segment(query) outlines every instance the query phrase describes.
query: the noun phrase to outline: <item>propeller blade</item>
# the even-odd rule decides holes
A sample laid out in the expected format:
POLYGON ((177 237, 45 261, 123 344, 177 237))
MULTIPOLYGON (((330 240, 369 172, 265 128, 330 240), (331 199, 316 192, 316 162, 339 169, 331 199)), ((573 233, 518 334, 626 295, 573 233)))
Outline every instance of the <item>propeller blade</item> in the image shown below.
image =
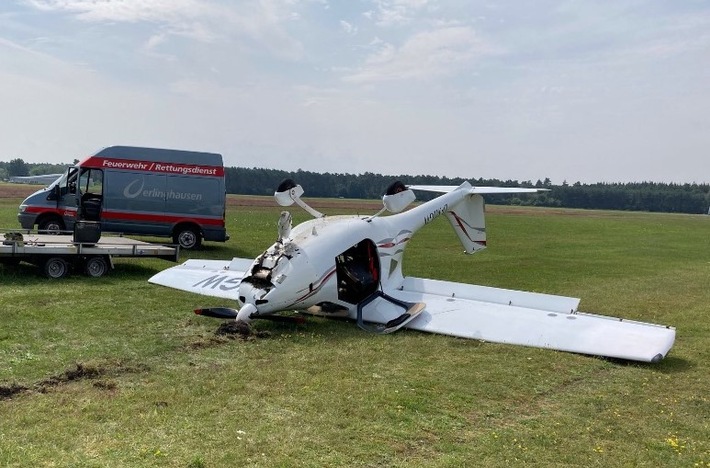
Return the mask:
POLYGON ((306 324, 306 318, 302 316, 295 315, 287 316, 268 314, 260 315, 253 318, 257 318, 277 322, 297 324, 306 324))
POLYGON ((209 317, 221 319, 236 319, 238 313, 235 309, 224 307, 214 307, 210 308, 194 309, 195 314, 204 316, 209 317))

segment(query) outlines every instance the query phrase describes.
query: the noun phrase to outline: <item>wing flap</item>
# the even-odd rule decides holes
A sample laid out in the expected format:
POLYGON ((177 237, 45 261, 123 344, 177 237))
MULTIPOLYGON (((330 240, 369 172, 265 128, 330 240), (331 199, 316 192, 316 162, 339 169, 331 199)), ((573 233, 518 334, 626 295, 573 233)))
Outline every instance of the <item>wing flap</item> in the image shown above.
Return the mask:
POLYGON ((238 287, 245 273, 253 263, 253 259, 245 259, 235 258, 231 261, 193 259, 188 260, 182 264, 169 268, 158 273, 149 279, 150 283, 156 284, 188 292, 227 299, 238 300, 238 287))
MULTIPOLYGON (((403 301, 426 303, 426 310, 405 327, 422 331, 493 342, 527 346, 637 361, 654 362, 665 357, 674 343, 675 328, 591 314, 576 311, 577 299, 446 282, 408 278, 403 288, 387 293, 403 301), (508 303, 499 299, 505 297, 515 298, 508 303), (455 289, 458 294, 450 295, 449 289, 455 289)), ((383 301, 379 301, 364 311, 364 318, 374 322, 385 323, 401 312, 383 301)))

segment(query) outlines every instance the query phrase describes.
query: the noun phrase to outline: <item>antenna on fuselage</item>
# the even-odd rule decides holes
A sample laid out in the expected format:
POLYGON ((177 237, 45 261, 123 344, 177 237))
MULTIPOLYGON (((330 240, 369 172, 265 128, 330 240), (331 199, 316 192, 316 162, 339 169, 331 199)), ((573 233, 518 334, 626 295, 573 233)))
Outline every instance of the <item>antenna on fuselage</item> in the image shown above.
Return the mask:
POLYGON ((295 203, 317 219, 326 216, 308 205, 300 198, 304 191, 302 187, 294 182, 292 179, 284 179, 278 187, 274 195, 277 202, 280 206, 289 206, 295 203))

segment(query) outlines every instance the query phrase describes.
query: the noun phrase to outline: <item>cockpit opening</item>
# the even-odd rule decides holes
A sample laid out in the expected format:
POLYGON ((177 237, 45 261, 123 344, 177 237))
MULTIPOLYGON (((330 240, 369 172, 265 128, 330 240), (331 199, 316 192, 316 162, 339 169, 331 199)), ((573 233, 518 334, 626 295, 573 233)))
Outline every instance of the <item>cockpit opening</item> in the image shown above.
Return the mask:
POLYGON ((340 254, 336 258, 336 270, 338 289, 338 299, 353 304, 357 304, 374 293, 379 288, 380 270, 379 258, 374 242, 369 239, 365 239, 340 254))

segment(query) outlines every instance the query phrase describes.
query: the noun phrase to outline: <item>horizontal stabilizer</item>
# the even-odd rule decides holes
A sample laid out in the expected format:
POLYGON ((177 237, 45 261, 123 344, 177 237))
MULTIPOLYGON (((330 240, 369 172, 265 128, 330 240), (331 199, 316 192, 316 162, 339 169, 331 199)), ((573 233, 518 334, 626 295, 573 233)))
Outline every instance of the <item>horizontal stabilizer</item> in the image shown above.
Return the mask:
MULTIPOLYGON (((578 299, 558 296, 406 277, 402 289, 387 292, 401 301, 426 303, 426 310, 405 327, 423 331, 500 343, 520 345, 635 361, 655 362, 666 356, 675 341, 675 328, 585 313, 577 311, 578 299)), ((371 305, 363 319, 377 323, 385 323, 402 313, 399 309, 381 301, 371 305)))
POLYGON ((192 259, 187 261, 182 264, 169 268, 158 273, 149 279, 151 283, 189 292, 228 299, 238 300, 238 287, 242 279, 253 263, 252 259, 235 258, 231 261, 192 259))

